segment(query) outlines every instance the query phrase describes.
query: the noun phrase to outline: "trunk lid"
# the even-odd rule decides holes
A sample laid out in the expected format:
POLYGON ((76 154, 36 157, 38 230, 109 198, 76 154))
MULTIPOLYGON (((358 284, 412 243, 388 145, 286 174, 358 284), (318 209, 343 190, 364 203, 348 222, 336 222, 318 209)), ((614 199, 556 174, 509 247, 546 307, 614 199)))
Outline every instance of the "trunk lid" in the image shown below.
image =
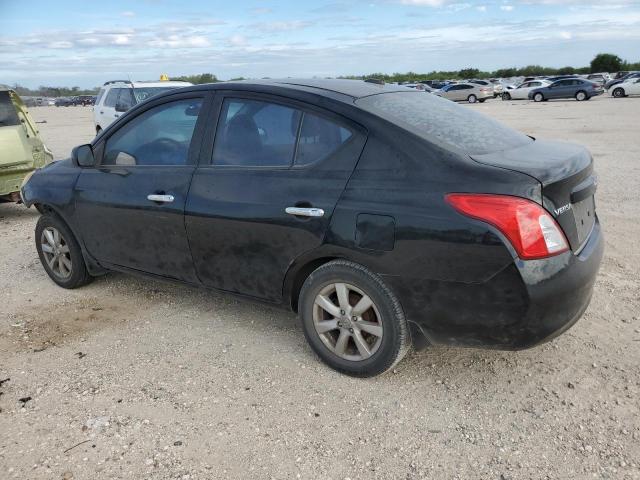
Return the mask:
POLYGON ((542 187, 542 204, 551 214, 562 228, 573 252, 579 251, 588 238, 595 224, 595 207, 594 194, 598 182, 593 170, 593 160, 587 149, 578 145, 556 141, 540 141, 536 140, 518 148, 497 152, 471 156, 475 161, 527 174, 540 182, 542 187))

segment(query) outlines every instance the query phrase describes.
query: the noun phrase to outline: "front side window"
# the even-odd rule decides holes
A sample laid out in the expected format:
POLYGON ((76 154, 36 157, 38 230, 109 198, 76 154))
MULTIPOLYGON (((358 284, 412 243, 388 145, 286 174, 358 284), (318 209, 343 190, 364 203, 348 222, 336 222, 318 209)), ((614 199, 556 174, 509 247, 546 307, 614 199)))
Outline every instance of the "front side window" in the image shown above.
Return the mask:
POLYGON ((116 105, 118 101, 119 94, 122 89, 118 88, 113 88, 108 91, 108 92, 105 99, 104 106, 107 107, 115 108, 116 105))
POLYGON ((142 166, 157 165, 186 165, 188 161, 188 154, 193 134, 202 104, 202 99, 185 99, 171 102, 157 106, 148 110, 125 124, 107 139, 102 165, 142 166))
POLYGON ((297 133, 302 112, 279 104, 247 99, 226 99, 223 103, 214 144, 213 165, 264 167, 287 167, 292 165, 294 155, 297 133))
POLYGON ((341 145, 348 141, 352 135, 349 130, 333 122, 319 116, 308 113, 304 113, 301 126, 295 160, 295 165, 299 166, 311 164, 324 159, 335 152, 341 145))
POLYGON ((127 110, 133 107, 135 103, 132 93, 132 89, 126 88, 121 88, 117 103, 118 107, 124 110, 127 110))

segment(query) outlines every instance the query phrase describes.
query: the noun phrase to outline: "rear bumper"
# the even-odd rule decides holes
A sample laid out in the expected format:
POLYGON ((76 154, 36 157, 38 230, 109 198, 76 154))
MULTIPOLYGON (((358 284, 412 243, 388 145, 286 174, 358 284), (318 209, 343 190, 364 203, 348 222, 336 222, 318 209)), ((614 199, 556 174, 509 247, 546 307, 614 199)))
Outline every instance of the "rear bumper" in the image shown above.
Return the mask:
POLYGON ((600 226, 597 222, 588 240, 578 255, 568 252, 548 259, 528 261, 518 260, 484 283, 464 284, 455 282, 425 281, 395 277, 385 278, 396 292, 405 311, 406 316, 425 337, 428 343, 514 350, 529 348, 549 340, 569 329, 582 315, 589 304, 594 284, 603 254, 604 242, 600 226))

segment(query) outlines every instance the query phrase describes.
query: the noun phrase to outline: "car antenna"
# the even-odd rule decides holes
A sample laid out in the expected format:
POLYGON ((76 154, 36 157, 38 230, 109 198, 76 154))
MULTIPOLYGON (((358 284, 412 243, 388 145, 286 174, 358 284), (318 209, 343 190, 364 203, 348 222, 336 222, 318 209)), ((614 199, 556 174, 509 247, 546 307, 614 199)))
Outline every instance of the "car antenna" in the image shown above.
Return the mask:
MULTIPOLYGON (((127 74, 127 77, 132 88, 133 99, 135 103, 136 100, 135 91, 135 89, 134 85, 129 74, 127 74)), ((135 105, 135 104, 136 103, 132 104, 135 105)))

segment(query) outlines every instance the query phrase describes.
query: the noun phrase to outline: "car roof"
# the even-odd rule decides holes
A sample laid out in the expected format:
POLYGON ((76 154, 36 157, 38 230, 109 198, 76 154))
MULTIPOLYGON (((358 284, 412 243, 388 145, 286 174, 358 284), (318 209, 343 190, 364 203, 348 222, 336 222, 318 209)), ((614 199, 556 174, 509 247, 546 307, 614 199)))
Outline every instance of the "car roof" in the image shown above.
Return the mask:
POLYGON ((265 87, 277 87, 308 92, 314 93, 324 96, 329 96, 329 94, 336 94, 356 99, 383 93, 396 92, 416 91, 414 89, 404 86, 380 82, 375 83, 361 80, 339 79, 264 79, 260 80, 249 80, 233 82, 223 82, 203 85, 201 88, 227 89, 237 87, 248 90, 252 87, 256 87, 261 89, 265 87))

